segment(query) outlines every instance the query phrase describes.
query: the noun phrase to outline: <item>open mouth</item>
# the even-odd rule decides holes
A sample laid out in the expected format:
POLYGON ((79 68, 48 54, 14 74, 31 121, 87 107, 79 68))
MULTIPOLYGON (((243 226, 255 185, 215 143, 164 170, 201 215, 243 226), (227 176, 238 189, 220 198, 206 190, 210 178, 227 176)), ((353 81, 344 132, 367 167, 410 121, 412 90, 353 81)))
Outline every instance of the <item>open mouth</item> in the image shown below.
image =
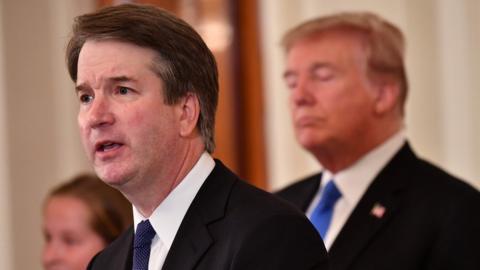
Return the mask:
POLYGON ((99 152, 107 152, 118 148, 122 146, 122 144, 121 143, 113 142, 101 142, 103 143, 98 143, 96 146, 96 151, 99 152))

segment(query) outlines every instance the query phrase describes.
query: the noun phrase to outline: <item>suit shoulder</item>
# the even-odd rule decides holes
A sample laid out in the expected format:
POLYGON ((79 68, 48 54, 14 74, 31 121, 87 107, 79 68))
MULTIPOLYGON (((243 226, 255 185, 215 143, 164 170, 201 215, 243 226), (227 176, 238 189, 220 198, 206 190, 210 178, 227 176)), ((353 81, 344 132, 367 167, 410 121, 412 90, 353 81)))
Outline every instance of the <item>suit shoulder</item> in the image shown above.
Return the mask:
POLYGON ((318 233, 304 215, 302 216, 288 212, 276 212, 261 218, 256 221, 250 221, 249 225, 244 227, 239 231, 237 236, 239 240, 235 241, 238 246, 235 258, 235 262, 247 262, 259 256, 255 266, 249 265, 244 266, 240 263, 237 269, 323 269, 327 269, 327 252, 318 233))
POLYGON ((237 207, 239 210, 243 209, 251 214, 257 214, 263 216, 268 215, 268 213, 286 213, 296 215, 303 215, 302 213, 290 204, 272 194, 260 189, 240 180, 233 187, 229 205, 233 207, 237 207))
POLYGON ((437 193, 445 198, 457 198, 466 196, 470 197, 471 196, 476 197, 480 196, 479 191, 473 187, 464 180, 452 175, 446 171, 431 163, 420 158, 417 169, 419 182, 421 182, 428 188, 433 188, 437 193))
POLYGON ((232 191, 231 198, 228 208, 228 219, 235 224, 234 236, 237 241, 231 241, 237 244, 236 262, 249 261, 239 258, 255 258, 259 256, 259 250, 269 251, 261 254, 262 259, 258 259, 254 268, 250 265, 244 265, 240 263, 238 269, 327 269, 327 254, 320 236, 303 213, 292 205, 273 195, 243 182, 239 181, 232 191))
POLYGON ((202 187, 197 196, 196 200, 191 204, 200 205, 200 202, 209 206, 200 207, 210 210, 217 209, 219 205, 225 205, 226 208, 220 210, 223 212, 227 212, 245 216, 260 215, 259 213, 264 212, 265 214, 274 212, 285 211, 296 214, 301 214, 299 211, 283 200, 266 191, 256 187, 239 178, 236 174, 231 171, 219 161, 217 160, 217 165, 212 173, 202 187))
POLYGON ((464 181, 450 174, 444 170, 422 159, 418 159, 413 167, 401 173, 403 175, 397 181, 408 181, 409 184, 405 185, 403 200, 403 204, 416 213, 429 213, 428 216, 433 218, 434 224, 446 224, 455 223, 454 219, 461 220, 466 220, 471 219, 471 214, 480 211, 480 192, 464 181))

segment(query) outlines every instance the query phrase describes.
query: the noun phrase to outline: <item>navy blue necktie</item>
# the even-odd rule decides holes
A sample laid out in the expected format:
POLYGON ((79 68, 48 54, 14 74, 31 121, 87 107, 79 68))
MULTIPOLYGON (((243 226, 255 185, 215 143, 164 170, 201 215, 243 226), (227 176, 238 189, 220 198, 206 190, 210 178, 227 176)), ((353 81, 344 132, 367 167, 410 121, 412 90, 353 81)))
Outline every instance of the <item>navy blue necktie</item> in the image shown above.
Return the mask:
POLYGON ((325 236, 330 224, 333 213, 334 207, 337 200, 341 197, 341 193, 337 188, 333 180, 330 180, 324 188, 321 199, 316 207, 312 213, 310 219, 313 224, 324 240, 325 240, 325 236))
POLYGON ((144 220, 138 224, 135 234, 133 250, 133 270, 148 270, 148 266, 150 253, 151 245, 152 240, 156 233, 148 220, 144 220))

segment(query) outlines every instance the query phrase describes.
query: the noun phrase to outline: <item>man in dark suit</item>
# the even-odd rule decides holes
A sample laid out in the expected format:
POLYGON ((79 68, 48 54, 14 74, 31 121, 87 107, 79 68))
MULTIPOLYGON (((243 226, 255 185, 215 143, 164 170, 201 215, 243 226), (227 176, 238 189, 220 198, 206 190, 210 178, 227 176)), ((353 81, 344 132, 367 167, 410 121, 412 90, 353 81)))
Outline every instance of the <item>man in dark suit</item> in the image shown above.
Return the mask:
POLYGON ((480 241, 480 193, 469 185, 416 156, 410 147, 404 132, 404 110, 408 87, 404 63, 404 40, 401 31, 394 25, 371 13, 342 13, 311 20, 296 27, 286 34, 283 41, 287 56, 284 78, 290 90, 290 105, 295 133, 300 144, 316 158, 323 168, 322 172, 300 181, 280 191, 278 195, 288 200, 305 212, 322 236, 328 251, 332 270, 360 269, 480 269, 480 254, 477 246, 480 241))
POLYGON ((319 235, 302 213, 283 201, 240 180, 219 161, 214 161, 210 155, 214 147, 214 117, 218 96, 217 68, 213 55, 200 37, 188 24, 164 11, 151 6, 120 5, 77 17, 67 51, 68 70, 75 84, 80 105, 78 120, 82 141, 96 172, 102 180, 121 191, 133 205, 134 225, 91 261, 88 269, 104 270, 139 269, 169 270, 196 269, 212 270, 237 269, 327 269, 326 251, 319 235))

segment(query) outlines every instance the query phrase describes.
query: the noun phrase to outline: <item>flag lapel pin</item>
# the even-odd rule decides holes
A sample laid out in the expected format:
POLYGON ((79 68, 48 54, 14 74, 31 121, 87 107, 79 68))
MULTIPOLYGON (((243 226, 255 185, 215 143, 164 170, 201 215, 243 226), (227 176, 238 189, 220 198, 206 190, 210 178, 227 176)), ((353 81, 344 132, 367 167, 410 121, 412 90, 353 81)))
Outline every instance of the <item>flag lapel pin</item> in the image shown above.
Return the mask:
POLYGON ((379 203, 375 203, 370 212, 371 215, 379 219, 381 219, 384 215, 386 211, 386 209, 383 205, 379 203))

